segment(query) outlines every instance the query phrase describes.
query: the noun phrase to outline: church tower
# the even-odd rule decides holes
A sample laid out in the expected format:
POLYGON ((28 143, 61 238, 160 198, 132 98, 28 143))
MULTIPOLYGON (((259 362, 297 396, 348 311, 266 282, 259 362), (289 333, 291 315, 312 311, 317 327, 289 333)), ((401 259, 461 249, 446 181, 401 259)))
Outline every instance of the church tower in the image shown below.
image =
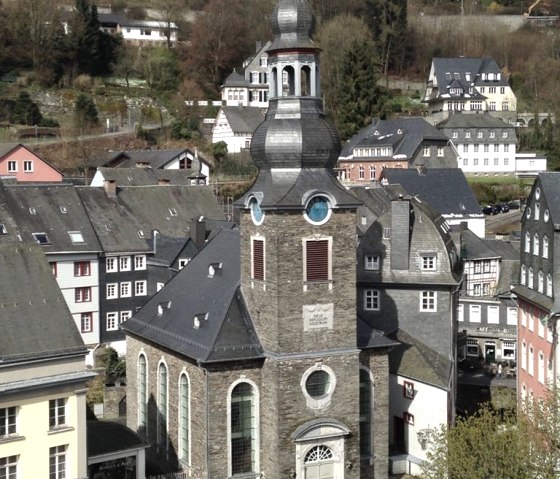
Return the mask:
POLYGON ((274 39, 268 53, 270 88, 269 108, 265 121, 255 130, 250 152, 259 170, 258 179, 240 202, 241 258, 241 278, 243 293, 265 355, 262 373, 260 425, 260 469, 265 477, 360 479, 360 352, 357 345, 356 284, 356 212, 359 202, 340 185, 333 171, 340 151, 340 138, 323 113, 320 88, 319 49, 312 39, 316 19, 307 0, 279 0, 272 17, 274 39))

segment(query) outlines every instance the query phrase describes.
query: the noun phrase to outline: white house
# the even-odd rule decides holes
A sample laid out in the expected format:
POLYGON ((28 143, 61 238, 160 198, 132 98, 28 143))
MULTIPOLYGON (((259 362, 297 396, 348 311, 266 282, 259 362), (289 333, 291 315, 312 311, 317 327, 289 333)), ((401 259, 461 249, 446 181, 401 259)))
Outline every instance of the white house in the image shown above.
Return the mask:
POLYGON ((165 45, 169 35, 169 40, 173 45, 177 40, 178 32, 178 28, 175 23, 162 20, 137 20, 129 19, 122 15, 110 13, 98 13, 98 19, 101 25, 101 29, 107 33, 116 34, 121 34, 124 42, 140 46, 150 46, 165 45))
POLYGON ((263 111, 259 108, 247 107, 239 107, 225 106, 220 109, 212 130, 212 143, 217 143, 223 140, 227 145, 229 153, 237 153, 248 150, 250 148, 252 136, 257 127, 264 119, 263 111))

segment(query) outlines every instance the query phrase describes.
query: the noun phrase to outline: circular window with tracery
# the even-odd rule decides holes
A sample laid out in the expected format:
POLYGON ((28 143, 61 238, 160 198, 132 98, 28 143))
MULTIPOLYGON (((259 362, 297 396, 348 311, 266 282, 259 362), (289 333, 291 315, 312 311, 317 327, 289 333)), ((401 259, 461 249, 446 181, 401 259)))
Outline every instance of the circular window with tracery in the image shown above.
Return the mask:
POLYGON ((320 370, 311 373, 308 377, 306 383, 306 389, 308 393, 312 398, 317 399, 321 399, 327 396, 328 392, 329 392, 330 378, 329 374, 326 371, 320 370))

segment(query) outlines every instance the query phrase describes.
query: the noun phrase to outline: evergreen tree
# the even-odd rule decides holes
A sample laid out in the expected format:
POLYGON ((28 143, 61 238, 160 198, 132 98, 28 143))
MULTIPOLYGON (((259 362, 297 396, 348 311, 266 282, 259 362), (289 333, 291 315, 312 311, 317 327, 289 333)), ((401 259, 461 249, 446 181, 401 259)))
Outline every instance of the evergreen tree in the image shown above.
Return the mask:
POLYGON ((97 108, 93 100, 90 96, 80 92, 76 99, 75 106, 75 114, 76 124, 81 134, 88 130, 93 126, 97 125, 99 121, 97 108))
POLYGON ((374 115, 379 113, 382 100, 382 93, 376 84, 377 80, 373 60, 371 41, 356 41, 352 45, 342 62, 338 84, 336 91, 336 111, 334 111, 335 121, 342 139, 347 139, 354 135, 357 131, 369 123, 374 115))
POLYGON ((27 91, 21 91, 15 103, 11 118, 12 122, 17 124, 32 125, 40 124, 42 117, 40 110, 36 103, 32 101, 31 97, 27 91))

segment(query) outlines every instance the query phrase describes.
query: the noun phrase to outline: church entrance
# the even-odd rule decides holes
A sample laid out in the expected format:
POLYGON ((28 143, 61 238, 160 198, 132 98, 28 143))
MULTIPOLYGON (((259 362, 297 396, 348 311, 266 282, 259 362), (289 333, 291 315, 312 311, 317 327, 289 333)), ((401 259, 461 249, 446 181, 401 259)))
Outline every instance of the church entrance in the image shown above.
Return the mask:
POLYGON ((305 479, 334 479, 334 456, 331 449, 323 445, 315 447, 309 451, 305 458, 304 464, 305 470, 305 479))

